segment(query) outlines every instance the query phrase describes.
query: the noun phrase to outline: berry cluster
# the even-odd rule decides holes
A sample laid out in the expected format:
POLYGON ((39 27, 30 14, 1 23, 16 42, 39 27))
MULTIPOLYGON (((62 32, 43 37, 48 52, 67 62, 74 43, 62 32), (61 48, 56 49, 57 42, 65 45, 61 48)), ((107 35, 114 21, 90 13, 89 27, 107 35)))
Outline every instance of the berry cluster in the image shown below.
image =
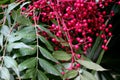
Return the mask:
MULTIPOLYGON (((23 7, 21 13, 29 17, 31 17, 34 22, 38 24, 41 22, 48 24, 48 29, 60 39, 63 39, 61 40, 57 40, 47 35, 47 33, 43 32, 42 35, 44 34, 44 35, 47 39, 51 39, 52 42, 57 45, 61 45, 59 47, 55 47, 55 50, 58 50, 59 48, 63 48, 68 52, 72 54, 72 63, 74 63, 74 59, 76 58, 79 59, 80 57, 80 55, 76 54, 76 51, 80 49, 82 50, 84 54, 85 54, 88 49, 89 48, 91 47, 96 36, 97 38, 98 36, 103 39, 103 44, 101 47, 105 50, 107 50, 108 49, 106 45, 107 42, 109 37, 113 35, 112 34, 110 31, 111 27, 112 29, 112 24, 107 24, 106 20, 107 21, 112 17, 110 16, 114 16, 114 12, 112 10, 110 13, 106 12, 104 8, 108 6, 110 4, 115 2, 116 1, 112 0, 99 0, 97 3, 96 0, 38 0, 34 2, 30 5, 29 6, 28 8, 23 7), (68 46, 66 46, 60 44, 65 42, 66 42, 70 45, 68 46), (58 23, 52 23, 52 22, 54 20, 58 23)), ((80 67, 80 64, 76 64, 77 67, 80 67)), ((120 4, 120 2, 116 2, 117 3, 120 4)))

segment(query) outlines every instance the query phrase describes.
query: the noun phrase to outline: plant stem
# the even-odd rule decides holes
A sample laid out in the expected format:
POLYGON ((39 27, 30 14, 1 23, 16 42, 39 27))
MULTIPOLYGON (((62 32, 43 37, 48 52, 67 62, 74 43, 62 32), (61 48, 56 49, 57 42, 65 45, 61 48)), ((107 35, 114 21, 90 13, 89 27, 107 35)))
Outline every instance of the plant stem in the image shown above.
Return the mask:
MULTIPOLYGON (((104 55, 105 51, 106 50, 102 50, 98 58, 96 63, 99 64, 100 64, 104 55)), ((106 47, 110 41, 112 37, 112 35, 108 40, 108 42, 106 43, 106 47)), ((95 74, 96 71, 92 71, 92 74, 95 74)))
MULTIPOLYGON (((74 60, 75 62, 74 56, 75 58, 75 53, 74 52, 72 43, 70 35, 68 29, 65 33, 70 47, 72 55, 72 57, 71 61, 72 59, 70 68, 74 67, 73 66, 74 60)), ((65 24, 63 18, 62 20, 63 26, 67 29, 66 25, 65 24)))
MULTIPOLYGON (((97 62, 95 63, 100 64, 101 61, 105 52, 105 50, 102 50, 99 57, 98 58, 97 62)), ((106 44, 106 46, 107 46, 111 39, 111 36, 106 44)))
MULTIPOLYGON (((98 36, 95 42, 89 55, 87 56, 91 59, 92 59, 94 55, 96 50, 99 46, 98 45, 100 44, 101 40, 100 36, 99 38, 98 36)), ((105 25, 107 26, 108 23, 110 19, 110 17, 106 20, 105 25)), ((102 34, 102 31, 99 33, 102 34)))
POLYGON ((101 40, 100 37, 97 37, 96 41, 95 42, 89 55, 87 56, 91 59, 92 59, 95 53, 96 49, 97 49, 99 44, 100 44, 101 40))

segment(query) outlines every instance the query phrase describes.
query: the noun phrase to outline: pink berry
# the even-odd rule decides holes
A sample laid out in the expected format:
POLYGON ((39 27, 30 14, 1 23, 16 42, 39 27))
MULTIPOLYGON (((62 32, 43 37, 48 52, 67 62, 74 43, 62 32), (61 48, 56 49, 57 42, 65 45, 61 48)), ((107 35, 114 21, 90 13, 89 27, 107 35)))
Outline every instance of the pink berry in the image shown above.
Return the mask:
POLYGON ((79 54, 77 54, 77 58, 80 59, 81 57, 81 55, 79 54))
POLYGON ((62 75, 66 74, 64 73, 66 72, 61 72, 62 75))
POLYGON ((79 45, 75 45, 75 49, 78 50, 79 49, 79 45))
POLYGON ((22 7, 22 10, 25 11, 27 9, 24 7, 22 7))
POLYGON ((76 64, 76 67, 79 68, 81 66, 78 62, 78 64, 76 64))

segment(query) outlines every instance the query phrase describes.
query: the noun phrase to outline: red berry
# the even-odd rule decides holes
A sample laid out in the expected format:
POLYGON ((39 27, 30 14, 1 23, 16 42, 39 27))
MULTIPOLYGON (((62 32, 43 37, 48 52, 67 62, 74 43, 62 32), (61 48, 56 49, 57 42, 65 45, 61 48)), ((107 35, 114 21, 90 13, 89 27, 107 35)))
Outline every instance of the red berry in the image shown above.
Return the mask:
POLYGON ((64 73, 66 72, 61 72, 62 75, 66 74, 64 73))
POLYGON ((79 45, 75 45, 75 49, 78 50, 79 49, 79 45))
POLYGON ((106 46, 105 45, 104 50, 108 50, 108 47, 106 46))
POLYGON ((25 11, 27 9, 24 7, 22 7, 22 10, 25 11))
POLYGON ((110 36, 112 36, 112 33, 110 32, 107 34, 110 36))
POLYGON ((76 67, 79 68, 81 66, 78 62, 78 64, 76 64, 76 67))
POLYGON ((30 16, 33 16, 33 13, 31 12, 27 14, 30 16))
POLYGON ((56 42, 56 39, 54 38, 52 38, 52 42, 56 42))
POLYGON ((88 40, 89 42, 93 42, 92 38, 89 38, 88 40))
POLYGON ((107 27, 112 28, 112 24, 108 24, 110 25, 107 27))
POLYGON ((102 45, 102 49, 106 48, 104 47, 106 46, 102 45))
POLYGON ((81 57, 81 55, 79 54, 77 54, 77 58, 80 59, 81 57))
POLYGON ((107 43, 107 39, 106 40, 105 38, 104 43, 107 43))

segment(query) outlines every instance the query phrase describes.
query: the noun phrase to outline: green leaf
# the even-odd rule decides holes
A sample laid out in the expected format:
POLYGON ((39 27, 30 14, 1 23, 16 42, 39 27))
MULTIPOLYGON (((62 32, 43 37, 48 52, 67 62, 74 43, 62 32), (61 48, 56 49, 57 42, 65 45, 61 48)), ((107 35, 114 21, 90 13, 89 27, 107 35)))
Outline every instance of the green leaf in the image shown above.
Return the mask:
MULTIPOLYGON (((12 17, 16 23, 17 22, 19 24, 26 26, 31 26, 32 24, 29 18, 24 16, 20 14, 20 9, 16 10, 18 11, 13 10, 15 11, 12 11, 12 17)), ((26 27, 25 26, 25 28, 26 28, 26 27)))
POLYGON ((30 58, 24 61, 18 65, 19 70, 21 71, 28 68, 34 68, 36 64, 36 60, 37 61, 35 57, 31 57, 33 58, 30 58))
POLYGON ((32 69, 28 69, 25 74, 20 77, 23 79, 28 79, 36 77, 36 72, 38 71, 34 68, 30 68, 32 69))
POLYGON ((44 27, 49 25, 43 24, 41 23, 39 26, 41 31, 45 31, 50 37, 54 38, 59 41, 59 39, 47 28, 44 27))
POLYGON ((6 19, 8 23, 8 26, 11 27, 12 23, 11 25, 11 20, 10 15, 6 15, 6 19))
POLYGON ((54 67, 60 72, 64 71, 62 69, 64 68, 59 64, 54 65, 54 67))
POLYGON ((43 56, 48 59, 55 62, 59 62, 51 55, 51 53, 46 50, 46 49, 39 46, 40 51, 43 56))
POLYGON ((29 2, 24 2, 24 3, 20 5, 20 8, 24 7, 25 5, 31 3, 29 2))
POLYGON ((61 64, 65 67, 63 68, 67 68, 66 69, 70 67, 71 63, 70 61, 70 63, 66 62, 68 63, 63 63, 61 64))
POLYGON ((10 3, 15 2, 15 0, 10 0, 10 3))
MULTIPOLYGON (((90 52, 90 54, 88 54, 88 58, 92 59, 95 54, 95 52, 98 48, 100 44, 101 40, 101 38, 99 37, 97 37, 92 48, 90 52)), ((100 33, 101 35, 102 30, 100 33)))
POLYGON ((58 25, 57 21, 54 19, 52 19, 51 22, 57 25, 58 25))
POLYGON ((53 55, 57 60, 63 60, 67 61, 71 59, 71 58, 70 54, 67 53, 63 51, 55 51, 54 50, 53 55))
POLYGON ((1 2, 0 0, 0 5, 3 4, 4 4, 8 1, 10 0, 2 0, 1 2))
POLYGON ((10 36, 9 34, 8 40, 10 43, 13 42, 20 40, 22 37, 21 36, 17 36, 13 34, 11 34, 10 36))
POLYGON ((71 70, 67 72, 66 73, 63 77, 65 79, 70 79, 76 77, 78 73, 79 72, 75 70, 71 70))
POLYGON ((80 80, 90 80, 85 78, 87 77, 85 77, 81 75, 80 76, 80 80))
POLYGON ((40 58, 39 61, 40 66, 47 72, 54 75, 59 76, 61 76, 60 72, 51 64, 45 60, 40 58))
POLYGON ((28 18, 24 16, 21 15, 17 17, 17 21, 19 24, 26 25, 32 25, 32 24, 29 18, 28 18))
POLYGON ((60 44, 64 46, 69 46, 69 43, 68 42, 64 42, 60 44))
POLYGON ((18 63, 17 65, 17 63, 12 57, 6 56, 4 58, 3 56, 4 63, 7 68, 12 68, 14 70, 18 77, 19 77, 18 63))
POLYGON ((17 67, 17 63, 12 57, 6 56, 4 57, 3 57, 5 65, 7 68, 17 67))
POLYGON ((10 30, 8 26, 4 25, 3 24, 1 31, 1 32, 4 36, 8 37, 8 35, 10 32, 10 30))
MULTIPOLYGON (((32 25, 32 24, 29 18, 22 15, 20 13, 21 10, 19 8, 16 12, 15 10, 13 11, 12 12, 12 17, 14 20, 15 21, 19 24, 26 26, 30 26, 32 25)), ((26 28, 28 27, 24 27, 26 28)), ((33 30, 34 30, 34 29, 33 28, 33 30)))
POLYGON ((21 3, 14 3, 16 2, 12 3, 8 5, 8 10, 7 8, 5 14, 8 15, 11 11, 12 10, 20 4, 21 3))
POLYGON ((50 31, 50 30, 44 27, 43 26, 42 24, 40 25, 39 26, 42 31, 44 31, 49 34, 50 37, 55 37, 50 31))
POLYGON ((76 61, 78 62, 85 67, 89 69, 90 69, 98 71, 103 71, 107 69, 105 69, 99 65, 91 61, 79 60, 76 61))
POLYGON ((10 74, 10 80, 15 80, 14 75, 12 74, 10 74))
POLYGON ((60 64, 56 64, 55 66, 58 71, 61 72, 64 70, 62 69, 68 69, 71 65, 71 63, 58 63, 60 64))
POLYGON ((11 16, 12 14, 12 18, 16 23, 16 21, 18 17, 18 16, 22 15, 20 13, 21 10, 19 8, 18 10, 14 10, 10 13, 12 13, 11 16))
POLYGON ((7 46, 8 53, 9 52, 11 52, 13 48, 14 49, 25 48, 33 49, 33 48, 21 42, 18 42, 14 43, 9 43, 7 46))
POLYGON ((19 49, 21 56, 32 55, 36 53, 36 49, 37 49, 35 45, 31 45, 29 46, 33 48, 34 49, 26 48, 21 48, 19 49))
POLYGON ((96 76, 93 76, 90 72, 83 70, 82 76, 83 74, 84 78, 85 76, 87 80, 98 80, 94 77, 96 76))
POLYGON ((59 38, 59 41, 61 41, 61 45, 64 46, 69 46, 69 43, 64 40, 63 38, 59 38))
POLYGON ((18 50, 14 50, 14 54, 13 57, 14 59, 20 57, 22 57, 22 55, 18 50))
POLYGON ((80 76, 78 76, 73 80, 81 80, 80 76))
POLYGON ((0 34, 0 46, 3 47, 3 36, 4 35, 0 34))
POLYGON ((49 80, 47 77, 42 71, 38 70, 38 80, 49 80))
POLYGON ((39 36, 39 39, 46 45, 49 50, 53 51, 53 46, 49 43, 50 42, 43 37, 44 36, 39 36))
POLYGON ((10 30, 8 26, 4 25, 3 24, 1 31, 1 32, 6 38, 7 36, 7 40, 10 42, 12 42, 20 40, 22 37, 17 35, 16 34, 12 32, 10 34, 10 30))
POLYGON ((35 40, 36 39, 36 35, 34 27, 30 26, 32 27, 26 27, 17 32, 16 35, 20 36, 21 38, 22 36, 22 41, 25 42, 31 42, 35 40))
POLYGON ((10 80, 10 75, 9 71, 6 67, 2 67, 0 70, 1 74, 1 78, 6 80, 10 80))

